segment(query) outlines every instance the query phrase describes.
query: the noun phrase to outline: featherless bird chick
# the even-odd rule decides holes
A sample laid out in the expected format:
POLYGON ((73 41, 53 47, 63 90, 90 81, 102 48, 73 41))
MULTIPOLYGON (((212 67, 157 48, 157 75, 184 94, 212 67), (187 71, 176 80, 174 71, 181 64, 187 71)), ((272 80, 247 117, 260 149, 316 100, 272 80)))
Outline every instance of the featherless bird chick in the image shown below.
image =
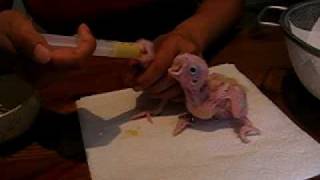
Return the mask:
POLYGON ((186 53, 176 56, 172 65, 168 70, 169 74, 179 82, 185 94, 186 106, 188 113, 181 115, 173 133, 175 135, 179 134, 194 122, 198 120, 229 119, 233 119, 238 122, 237 131, 242 142, 246 143, 250 142, 247 136, 252 135, 260 135, 260 130, 253 126, 252 122, 247 117, 248 110, 245 90, 242 86, 238 84, 236 80, 227 77, 221 74, 215 73, 210 73, 209 75, 208 67, 205 61, 198 56, 186 53))

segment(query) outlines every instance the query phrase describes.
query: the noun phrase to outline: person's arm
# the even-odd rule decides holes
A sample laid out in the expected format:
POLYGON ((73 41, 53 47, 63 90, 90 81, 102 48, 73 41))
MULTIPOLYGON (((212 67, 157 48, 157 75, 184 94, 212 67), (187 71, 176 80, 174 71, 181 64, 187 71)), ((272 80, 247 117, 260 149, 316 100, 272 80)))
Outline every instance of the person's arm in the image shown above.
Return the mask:
POLYGON ((143 90, 158 98, 166 99, 170 99, 182 93, 181 89, 171 77, 167 75, 167 70, 171 65, 173 60, 178 54, 187 53, 191 53, 200 55, 210 41, 214 41, 236 22, 242 15, 243 0, 203 0, 202 4, 199 7, 195 14, 178 25, 176 27, 173 31, 159 37, 155 42, 155 57, 153 61, 143 74, 137 78, 136 83, 133 85, 136 90, 143 90))
POLYGON ((244 3, 243 0, 204 0, 194 15, 177 26, 174 31, 175 32, 192 39, 199 47, 202 52, 206 46, 210 41, 214 41, 226 30, 236 23, 242 15, 242 11, 244 3))

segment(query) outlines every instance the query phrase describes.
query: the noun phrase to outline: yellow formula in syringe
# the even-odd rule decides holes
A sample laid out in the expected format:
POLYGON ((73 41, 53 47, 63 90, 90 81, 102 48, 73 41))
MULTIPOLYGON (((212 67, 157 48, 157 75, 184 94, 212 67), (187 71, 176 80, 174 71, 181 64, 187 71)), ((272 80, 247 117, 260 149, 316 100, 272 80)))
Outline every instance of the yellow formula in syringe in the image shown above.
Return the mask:
MULTIPOLYGON (((116 58, 121 58, 138 59, 144 61, 148 61, 152 59, 153 57, 153 46, 152 42, 146 40, 142 40, 135 42, 125 42, 106 40, 96 40, 96 48, 94 52, 93 51, 93 56, 102 56, 116 58)), ((42 34, 44 38, 45 38, 49 45, 57 47, 76 47, 77 45, 77 38, 72 36, 66 36, 50 34, 42 34)))

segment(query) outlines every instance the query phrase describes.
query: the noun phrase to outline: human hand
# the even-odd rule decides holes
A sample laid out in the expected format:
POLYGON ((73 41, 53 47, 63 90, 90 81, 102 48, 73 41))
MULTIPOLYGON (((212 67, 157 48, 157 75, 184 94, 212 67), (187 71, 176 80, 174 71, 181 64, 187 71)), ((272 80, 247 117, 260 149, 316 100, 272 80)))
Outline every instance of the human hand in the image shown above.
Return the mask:
POLYGON ((0 12, 0 48, 8 51, 12 53, 21 53, 39 63, 44 64, 51 62, 58 65, 68 65, 78 63, 80 61, 85 59, 92 54, 95 49, 96 43, 95 39, 91 33, 87 25, 81 24, 78 29, 78 46, 74 48, 57 48, 50 46, 42 36, 35 29, 31 21, 25 16, 17 11, 13 10, 8 10, 0 12))
POLYGON ((189 37, 185 35, 173 31, 167 34, 161 36, 155 40, 154 44, 155 52, 155 56, 153 60, 144 72, 144 73, 137 78, 134 87, 135 90, 143 90, 149 94, 153 97, 161 99, 173 99, 177 100, 181 99, 182 91, 180 87, 174 79, 168 75, 168 69, 171 65, 174 59, 178 54, 185 53, 190 53, 199 55, 200 51, 199 46, 189 37))

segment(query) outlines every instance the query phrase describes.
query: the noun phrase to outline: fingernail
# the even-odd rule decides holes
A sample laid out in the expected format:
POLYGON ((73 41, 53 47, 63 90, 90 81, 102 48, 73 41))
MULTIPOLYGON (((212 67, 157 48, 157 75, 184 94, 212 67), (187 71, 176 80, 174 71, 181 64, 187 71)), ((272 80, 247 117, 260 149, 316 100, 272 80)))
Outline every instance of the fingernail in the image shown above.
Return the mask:
POLYGON ((35 48, 34 49, 34 56, 36 61, 42 64, 45 64, 49 62, 50 60, 51 59, 49 50, 41 44, 37 44, 35 48))
POLYGON ((81 27, 82 28, 86 31, 90 33, 90 30, 88 26, 84 23, 83 23, 80 25, 81 27))

